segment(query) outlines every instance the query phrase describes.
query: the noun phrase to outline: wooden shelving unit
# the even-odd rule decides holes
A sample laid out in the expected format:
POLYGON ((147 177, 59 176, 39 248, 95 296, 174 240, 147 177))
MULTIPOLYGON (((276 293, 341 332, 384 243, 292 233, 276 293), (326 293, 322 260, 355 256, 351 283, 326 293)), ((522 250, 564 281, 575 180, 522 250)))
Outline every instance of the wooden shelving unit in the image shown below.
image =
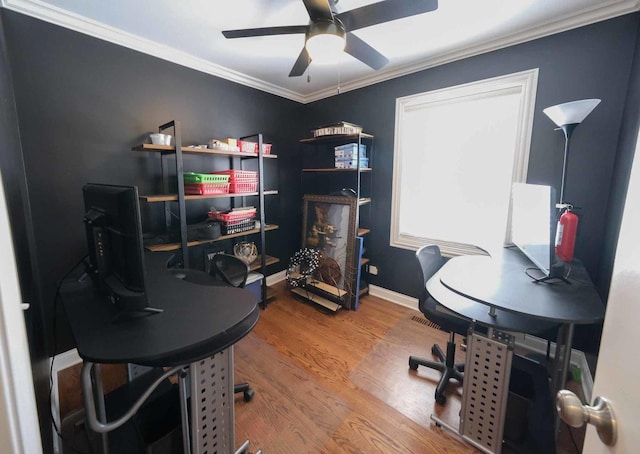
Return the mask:
MULTIPOLYGON (((373 166, 373 135, 366 133, 323 136, 303 139, 299 141, 303 149, 302 188, 303 194, 324 195, 334 195, 343 188, 352 188, 357 199, 356 227, 348 244, 355 244, 358 253, 364 248, 365 238, 371 231, 371 198, 373 166), (357 143, 357 165, 353 168, 335 168, 335 146, 357 143), (360 167, 360 147, 363 143, 367 148, 367 155, 369 162, 366 167, 360 167)), ((345 287, 350 291, 342 294, 334 294, 323 289, 316 285, 312 285, 296 293, 301 296, 311 292, 323 300, 329 300, 349 309, 357 309, 360 296, 368 295, 368 268, 369 258, 357 255, 354 265, 348 265, 357 268, 357 273, 349 272, 349 276, 355 274, 352 282, 345 282, 345 287), (360 285, 363 279, 366 284, 360 285)), ((318 301, 314 296, 314 302, 318 301)))
MULTIPOLYGON (((145 247, 151 251, 180 251, 183 266, 189 269, 189 248, 237 238, 260 235, 260 243, 263 253, 266 249, 266 232, 277 230, 279 225, 265 223, 265 204, 264 197, 278 194, 278 190, 265 190, 264 185, 264 160, 277 159, 277 155, 264 153, 262 134, 256 134, 241 139, 255 138, 258 145, 258 153, 254 153, 182 146, 180 122, 172 121, 159 127, 159 132, 173 128, 175 146, 148 144, 142 144, 132 147, 132 151, 158 153, 161 157, 163 194, 141 195, 140 200, 149 203, 165 203, 165 225, 170 228, 174 216, 178 218, 180 223, 180 242, 149 245, 145 247), (186 202, 197 200, 226 198, 231 199, 249 197, 258 197, 259 228, 222 236, 217 238, 192 241, 187 241, 186 202), (183 156, 189 154, 229 159, 231 169, 236 161, 258 160, 258 190, 253 192, 204 195, 185 195, 183 179, 183 156), (171 186, 169 179, 169 171, 172 167, 168 161, 169 157, 175 158, 175 177, 177 181, 177 189, 171 186), (177 217, 171 207, 176 203, 178 207, 177 217)), ((262 253, 250 267, 251 271, 261 271, 264 277, 262 281, 262 304, 265 308, 267 301, 274 293, 266 286, 266 267, 279 262, 278 258, 262 253)))

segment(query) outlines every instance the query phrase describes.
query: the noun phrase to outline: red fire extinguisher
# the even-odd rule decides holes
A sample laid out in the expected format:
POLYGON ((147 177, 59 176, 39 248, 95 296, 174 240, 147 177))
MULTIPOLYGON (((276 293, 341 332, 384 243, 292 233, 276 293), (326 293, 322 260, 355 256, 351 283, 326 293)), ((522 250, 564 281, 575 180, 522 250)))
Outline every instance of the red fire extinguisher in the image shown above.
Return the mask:
POLYGON ((570 205, 562 214, 559 219, 557 225, 555 248, 556 255, 564 262, 571 262, 573 258, 578 222, 578 216, 571 211, 572 207, 570 205))

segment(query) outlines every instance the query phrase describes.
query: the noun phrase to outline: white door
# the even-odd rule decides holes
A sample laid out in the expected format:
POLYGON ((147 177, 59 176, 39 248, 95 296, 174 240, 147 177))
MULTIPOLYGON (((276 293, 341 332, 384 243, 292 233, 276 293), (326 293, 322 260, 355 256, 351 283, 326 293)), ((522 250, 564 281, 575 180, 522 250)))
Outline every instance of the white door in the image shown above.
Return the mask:
POLYGON ((618 442, 612 447, 605 446, 600 440, 593 425, 588 425, 583 452, 588 454, 599 453, 614 453, 618 454, 640 452, 640 364, 638 360, 640 329, 640 235, 640 141, 636 149, 620 233, 606 313, 592 397, 600 396, 609 400, 618 423, 618 442))
POLYGON ((42 452, 28 346, 24 319, 21 308, 21 298, 11 234, 6 207, 2 179, 0 174, 0 428, 1 452, 11 454, 33 453, 34 454, 42 452))

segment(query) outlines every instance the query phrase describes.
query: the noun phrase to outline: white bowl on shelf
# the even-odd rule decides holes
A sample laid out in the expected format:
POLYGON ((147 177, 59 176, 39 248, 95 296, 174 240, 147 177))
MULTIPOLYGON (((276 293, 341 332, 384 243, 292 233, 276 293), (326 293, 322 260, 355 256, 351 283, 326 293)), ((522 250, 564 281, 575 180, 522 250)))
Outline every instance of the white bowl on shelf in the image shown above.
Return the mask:
POLYGON ((158 133, 154 134, 150 134, 150 137, 152 144, 159 145, 165 145, 165 134, 161 134, 158 133))

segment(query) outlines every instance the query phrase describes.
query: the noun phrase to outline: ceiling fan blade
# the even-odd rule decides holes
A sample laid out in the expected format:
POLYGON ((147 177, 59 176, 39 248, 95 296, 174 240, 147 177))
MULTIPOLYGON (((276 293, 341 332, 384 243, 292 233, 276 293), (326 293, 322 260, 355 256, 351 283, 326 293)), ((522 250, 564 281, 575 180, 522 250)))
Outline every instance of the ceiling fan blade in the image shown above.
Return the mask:
POLYGON ((436 10, 438 7, 438 0, 387 0, 376 3, 337 14, 337 16, 343 24, 345 28, 349 32, 370 26, 436 10))
POLYGON ((331 7, 333 5, 333 1, 327 0, 302 0, 312 21, 325 20, 329 20, 329 21, 333 19, 333 15, 331 7))
POLYGON ((390 62, 389 60, 365 42, 353 34, 347 32, 346 37, 346 44, 345 51, 349 54, 376 70, 380 69, 390 62))
POLYGON ((303 75, 310 63, 311 59, 305 47, 304 46, 289 74, 289 77, 295 77, 303 75))
POLYGON ((306 33, 308 29, 308 25, 301 25, 299 26, 281 26, 277 27, 255 28, 249 29, 227 30, 221 33, 227 38, 239 38, 250 37, 263 36, 306 33))

